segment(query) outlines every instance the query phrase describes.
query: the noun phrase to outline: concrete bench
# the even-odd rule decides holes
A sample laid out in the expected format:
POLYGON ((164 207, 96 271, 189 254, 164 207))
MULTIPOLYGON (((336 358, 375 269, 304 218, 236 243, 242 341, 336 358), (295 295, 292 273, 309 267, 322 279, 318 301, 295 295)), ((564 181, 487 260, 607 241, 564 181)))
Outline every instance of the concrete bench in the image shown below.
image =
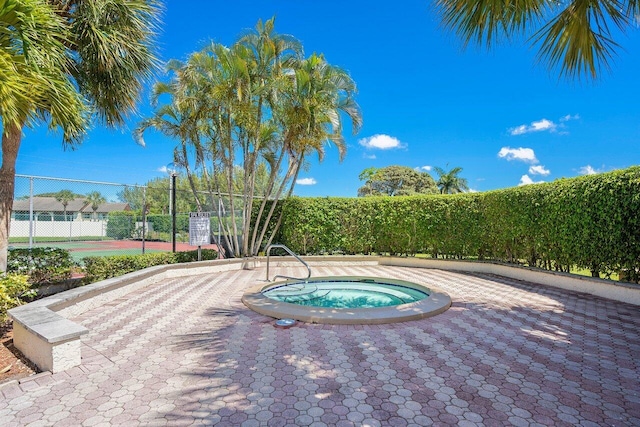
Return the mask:
POLYGON ((80 337, 89 332, 86 328, 63 317, 44 306, 32 306, 31 304, 10 310, 10 315, 13 320, 13 336, 14 344, 23 354, 43 371, 59 372, 81 364, 80 343, 80 337))
POLYGON ((75 317, 89 310, 117 299, 128 293, 157 282, 166 278, 243 268, 247 267, 243 260, 218 260, 193 263, 166 265, 151 267, 115 278, 108 279, 59 293, 7 311, 13 322, 13 339, 15 347, 19 350, 42 371, 60 372, 81 364, 81 336, 89 332, 86 328, 68 319, 75 317))

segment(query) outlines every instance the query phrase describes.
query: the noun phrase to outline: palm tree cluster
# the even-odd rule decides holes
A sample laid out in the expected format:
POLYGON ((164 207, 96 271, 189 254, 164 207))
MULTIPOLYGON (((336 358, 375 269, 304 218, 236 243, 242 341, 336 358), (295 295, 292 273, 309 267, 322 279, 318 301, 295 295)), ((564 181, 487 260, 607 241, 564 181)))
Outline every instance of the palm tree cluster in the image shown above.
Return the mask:
POLYGON ((159 6, 155 0, 0 0, 0 114, 2 130, 2 164, 0 168, 0 271, 5 271, 11 208, 13 203, 15 179, 15 166, 24 128, 44 122, 53 130, 61 129, 64 146, 73 147, 79 143, 94 118, 108 126, 121 125, 134 107, 144 80, 149 77, 156 63, 151 47, 159 13, 159 6))
POLYGON ((229 212, 234 217, 237 210, 241 212, 241 221, 231 220, 224 232, 227 246, 235 256, 257 254, 267 237, 268 225, 272 220, 279 224, 279 219, 274 218, 276 204, 267 202, 292 194, 296 179, 308 156, 315 152, 322 161, 327 142, 333 142, 343 158, 346 148, 343 136, 343 117, 350 119, 354 133, 362 126, 360 110, 354 99, 356 85, 347 72, 328 63, 322 55, 313 54, 305 59, 300 42, 292 36, 275 33, 273 18, 264 22, 259 21, 254 29, 242 36, 230 47, 213 42, 184 61, 169 61, 168 70, 172 76, 170 81, 157 83, 154 88, 155 113, 140 124, 135 133, 137 140, 144 146, 143 133, 151 128, 177 140, 173 161, 187 174, 198 206, 202 206, 194 173, 204 177, 210 201, 237 192, 238 175, 242 180, 242 200, 229 199, 229 212), (266 166, 268 178, 258 195, 256 189, 257 171, 266 166), (169 101, 158 106, 162 98, 169 101))

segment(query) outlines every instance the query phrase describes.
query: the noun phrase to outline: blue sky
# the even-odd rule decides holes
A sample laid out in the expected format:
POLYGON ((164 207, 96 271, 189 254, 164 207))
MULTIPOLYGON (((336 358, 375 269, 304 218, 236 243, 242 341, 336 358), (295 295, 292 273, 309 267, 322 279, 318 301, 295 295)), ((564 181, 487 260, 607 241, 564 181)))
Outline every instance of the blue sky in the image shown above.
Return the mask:
MULTIPOLYGON (((425 170, 437 165, 445 169, 461 166, 472 190, 483 191, 621 168, 640 163, 640 86, 637 78, 640 67, 640 32, 637 28, 619 39, 622 49, 608 74, 598 82, 566 82, 536 63, 535 50, 523 42, 504 43, 489 51, 472 47, 464 50, 457 38, 441 29, 431 1, 353 1, 265 0, 245 1, 166 0, 162 29, 158 40, 159 56, 164 60, 185 58, 211 40, 229 45, 259 20, 276 16, 276 31, 293 35, 302 41, 306 54, 323 53, 329 62, 348 71, 358 86, 357 102, 361 106, 364 124, 357 136, 346 129, 347 157, 339 163, 337 149, 329 147, 322 163, 311 157, 308 169, 302 172, 294 194, 302 196, 356 196, 360 172, 366 168, 402 165, 425 170)), ((143 95, 137 116, 131 117, 127 129, 111 131, 95 126, 79 149, 63 151, 59 135, 48 133, 44 126, 26 132, 18 158, 17 173, 139 185, 166 174, 161 169, 170 162, 175 142, 151 131, 145 135, 146 147, 137 146, 130 133, 140 119, 151 112, 147 94, 143 95)))

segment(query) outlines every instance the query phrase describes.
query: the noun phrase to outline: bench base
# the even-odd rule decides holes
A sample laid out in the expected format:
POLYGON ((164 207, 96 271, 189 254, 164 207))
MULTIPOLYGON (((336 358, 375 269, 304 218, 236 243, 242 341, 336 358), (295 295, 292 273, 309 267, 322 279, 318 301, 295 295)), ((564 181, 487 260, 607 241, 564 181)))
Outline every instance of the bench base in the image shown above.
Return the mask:
POLYGON ((64 341, 54 343, 50 343, 25 328, 19 322, 14 322, 13 336, 14 346, 17 348, 42 371, 59 372, 72 368, 81 364, 80 341, 79 337, 64 341))

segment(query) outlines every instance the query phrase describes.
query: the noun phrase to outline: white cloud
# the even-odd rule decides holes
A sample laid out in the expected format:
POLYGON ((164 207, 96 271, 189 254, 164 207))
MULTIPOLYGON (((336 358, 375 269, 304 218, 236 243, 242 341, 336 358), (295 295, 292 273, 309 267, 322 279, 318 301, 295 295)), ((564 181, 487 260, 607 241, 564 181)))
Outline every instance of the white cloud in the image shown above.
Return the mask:
POLYGON ((542 120, 534 122, 531 123, 531 127, 532 131, 543 131, 547 130, 554 131, 557 125, 555 124, 551 121, 546 119, 542 119, 542 120))
POLYGON ((363 156, 365 159, 375 159, 377 158, 375 154, 372 154, 364 153, 363 156))
POLYGON ((532 122, 530 125, 520 125, 509 129, 509 131, 512 136, 525 134, 527 133, 545 131, 556 132, 558 125, 551 121, 545 118, 541 119, 542 120, 532 122))
POLYGON ((301 185, 313 185, 317 184, 317 181, 313 178, 303 178, 296 180, 296 184, 301 185))
POLYGON ((521 186, 526 185, 543 183, 545 181, 534 181, 526 174, 522 176, 519 184, 517 185, 521 186))
POLYGON ((521 148, 523 147, 516 148, 506 147, 502 147, 498 154, 498 157, 503 158, 510 161, 513 160, 517 160, 522 161, 533 164, 538 163, 538 161, 532 148, 521 148))
POLYGON ((580 119, 579 114, 572 115, 568 114, 558 119, 561 124, 557 124, 552 121, 545 118, 540 120, 531 122, 529 125, 524 124, 508 129, 509 135, 515 136, 535 132, 548 131, 554 133, 559 131, 559 135, 565 135, 569 132, 558 130, 565 127, 564 123, 568 121, 580 119))
POLYGON ((428 172, 432 170, 432 166, 427 165, 416 168, 420 171, 424 171, 428 172))
POLYGON ((569 114, 564 116, 559 119, 560 122, 565 122, 567 121, 580 119, 580 115, 579 114, 571 115, 569 114))
POLYGON ((165 174, 178 173, 179 175, 181 168, 178 164, 173 163, 169 163, 169 164, 162 166, 157 169, 157 171, 165 174))
POLYGON ((545 168, 545 167, 541 165, 537 165, 535 166, 531 166, 529 169, 529 173, 533 175, 541 175, 546 176, 550 174, 550 170, 546 169, 545 168))
POLYGON ((578 172, 582 175, 593 175, 599 173, 599 171, 595 169, 590 165, 586 165, 586 166, 581 167, 578 172))
POLYGON ((527 133, 527 126, 525 125, 521 125, 514 128, 511 128, 510 131, 511 135, 519 135, 527 133))
POLYGON ((357 142, 361 145, 368 149, 379 149, 383 150, 404 148, 406 145, 401 143, 397 138, 388 135, 382 134, 378 134, 373 136, 361 139, 357 142))

